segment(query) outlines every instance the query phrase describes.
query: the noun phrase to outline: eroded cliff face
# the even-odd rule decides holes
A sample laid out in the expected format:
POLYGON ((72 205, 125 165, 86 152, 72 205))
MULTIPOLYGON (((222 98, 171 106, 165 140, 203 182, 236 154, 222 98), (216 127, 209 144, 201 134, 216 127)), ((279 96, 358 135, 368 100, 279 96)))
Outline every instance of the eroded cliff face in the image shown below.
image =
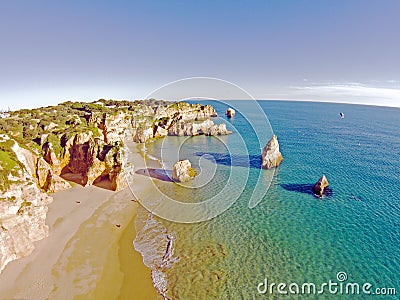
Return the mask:
POLYGON ((124 147, 124 140, 126 131, 131 125, 131 114, 121 113, 114 115, 103 113, 94 113, 88 115, 88 122, 97 132, 89 131, 77 133, 70 135, 65 134, 60 137, 60 144, 62 149, 58 155, 55 153, 53 144, 49 141, 45 141, 42 147, 44 153, 43 158, 51 167, 53 177, 61 177, 75 182, 84 186, 96 184, 102 181, 108 181, 110 189, 117 190, 127 187, 124 178, 127 161, 123 159, 125 150, 124 147))
MULTIPOLYGON (((33 242, 40 240, 48 235, 48 227, 45 223, 47 210, 47 206, 53 199, 38 187, 39 181, 34 172, 38 159, 31 152, 26 149, 21 148, 18 144, 7 136, 3 135, 0 138, 0 143, 12 143, 11 148, 17 159, 22 163, 12 167, 8 173, 7 180, 9 185, 7 189, 0 191, 0 272, 11 261, 30 254, 34 248, 33 242)), ((0 167, 4 170, 6 161, 2 161, 0 167)))
POLYGON ((208 135, 221 135, 230 134, 231 132, 227 130, 225 124, 215 124, 210 118, 218 116, 215 110, 211 105, 191 104, 183 102, 178 102, 165 107, 160 106, 152 111, 140 107, 133 114, 133 118, 134 142, 143 143, 153 138, 164 137, 168 135, 183 136, 208 135))

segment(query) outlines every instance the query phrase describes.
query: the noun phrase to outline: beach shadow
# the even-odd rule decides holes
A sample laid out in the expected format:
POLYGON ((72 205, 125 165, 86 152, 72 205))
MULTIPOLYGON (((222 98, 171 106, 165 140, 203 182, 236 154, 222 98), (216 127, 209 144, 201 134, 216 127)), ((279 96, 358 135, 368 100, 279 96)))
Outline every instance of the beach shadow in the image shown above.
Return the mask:
POLYGON ((61 173, 60 177, 65 180, 68 181, 84 186, 87 180, 82 174, 78 174, 69 172, 65 173, 61 172, 61 173))
POLYGON ((151 177, 160 180, 169 182, 173 182, 172 177, 172 171, 170 170, 159 169, 151 168, 147 168, 145 169, 139 169, 134 173, 141 175, 151 177))
MULTIPOLYGON (((315 196, 313 192, 313 184, 280 184, 280 186, 286 190, 300 193, 309 194, 315 196)), ((331 197, 333 193, 332 189, 331 189, 328 187, 325 189, 324 196, 329 197, 331 197)))
POLYGON ((204 152, 196 152, 195 155, 201 157, 203 157, 211 161, 215 161, 218 164, 226 166, 244 167, 246 168, 261 169, 261 155, 238 155, 226 153, 204 152))
MULTIPOLYGON (((111 182, 109 178, 109 174, 107 173, 108 174, 103 174, 101 175, 93 181, 92 185, 100 188, 108 190, 115 191, 115 187, 113 187, 111 182)), ((69 173, 65 173, 60 176, 60 177, 67 181, 71 183, 75 183, 85 187, 87 182, 87 176, 83 176, 82 174, 69 173)))

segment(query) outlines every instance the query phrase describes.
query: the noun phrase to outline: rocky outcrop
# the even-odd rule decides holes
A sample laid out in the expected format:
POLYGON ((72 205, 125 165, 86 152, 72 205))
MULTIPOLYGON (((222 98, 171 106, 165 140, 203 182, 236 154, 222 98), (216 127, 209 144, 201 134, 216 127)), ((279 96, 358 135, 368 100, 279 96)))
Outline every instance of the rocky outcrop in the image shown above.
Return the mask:
POLYGON ((144 143, 154 137, 153 128, 149 127, 151 128, 140 128, 136 129, 135 133, 133 137, 134 142, 140 143, 144 143))
POLYGON ((29 255, 34 249, 34 242, 44 238, 48 235, 48 227, 45 223, 47 211, 47 206, 53 199, 45 193, 39 190, 33 181, 25 181, 25 185, 17 184, 13 184, 7 192, 1 192, 0 197, 4 200, 0 202, 0 271, 4 268, 6 264, 13 260, 29 255))
MULTIPOLYGON (((198 121, 207 119, 213 117, 217 117, 217 114, 215 110, 211 105, 191 104, 184 102, 178 102, 168 106, 165 111, 165 115, 161 117, 178 115, 178 119, 187 120, 191 121, 192 120, 198 121)), ((155 116, 159 118, 161 116, 155 116)))
MULTIPOLYGON (((126 163, 123 159, 124 146, 122 142, 118 141, 113 144, 105 143, 102 138, 96 137, 90 131, 83 133, 77 133, 69 138, 64 144, 63 154, 56 160, 61 161, 62 168, 59 174, 60 176, 74 181, 84 186, 95 184, 103 180, 109 180, 112 190, 119 190, 125 187, 123 178, 124 174, 123 170, 126 163)), ((120 140, 124 138, 119 136, 120 140)))
POLYGON ((152 114, 142 109, 143 113, 135 116, 136 112, 135 111, 133 120, 134 140, 136 142, 143 143, 153 138, 164 137, 168 135, 184 136, 205 135, 221 135, 230 134, 231 132, 227 130, 225 124, 215 124, 210 118, 218 116, 215 110, 211 105, 189 104, 184 102, 180 102, 165 106, 161 106, 154 109, 154 113, 152 114))
POLYGON ((313 191, 314 195, 318 197, 322 197, 324 194, 326 190, 326 189, 329 185, 329 183, 325 175, 323 175, 314 186, 313 189, 313 191))
POLYGON ((280 152, 278 140, 276 135, 273 135, 273 136, 263 149, 262 156, 262 168, 268 169, 273 168, 279 166, 283 159, 281 152, 280 152))
POLYGON ((236 112, 234 109, 230 108, 229 107, 226 111, 226 116, 229 118, 235 117, 234 116, 236 112))
POLYGON ((196 171, 193 169, 189 160, 181 160, 176 163, 175 163, 173 167, 172 178, 175 181, 180 182, 184 182, 188 181, 192 179, 196 176, 196 171))
POLYGON ((30 151, 24 148, 20 147, 18 143, 14 141, 14 144, 11 149, 13 150, 18 159, 25 167, 27 172, 29 173, 36 185, 44 191, 50 193, 59 191, 71 187, 71 185, 56 174, 53 170, 50 164, 48 164, 44 158, 36 155, 30 151))
POLYGON ((230 134, 231 132, 227 130, 225 124, 221 124, 215 125, 213 121, 209 119, 202 122, 195 122, 191 123, 183 121, 179 121, 174 124, 168 131, 168 135, 177 136, 187 136, 206 135, 210 136, 223 135, 230 134))
MULTIPOLYGON (((121 112, 111 114, 98 112, 86 113, 85 117, 88 123, 88 127, 86 131, 78 132, 66 133, 59 137, 59 141, 53 141, 48 140, 42 145, 43 153, 43 158, 50 167, 50 171, 42 166, 39 175, 41 179, 40 186, 47 191, 55 191, 63 187, 57 182, 60 177, 73 181, 84 186, 96 184, 104 180, 108 180, 110 189, 115 190, 119 190, 127 186, 124 179, 126 166, 128 162, 124 157, 124 148, 126 133, 132 126, 130 113, 119 111, 121 112), (54 148, 53 142, 56 142, 61 149, 57 154, 54 148), (49 182, 53 183, 53 187, 49 189, 46 188, 49 182)), ((74 123, 78 123, 77 119, 74 123)))
POLYGON ((39 187, 46 192, 51 193, 57 192, 71 187, 70 183, 63 179, 59 176, 55 174, 50 165, 45 161, 43 157, 38 157, 36 165, 36 174, 37 182, 39 187))
POLYGON ((89 115, 89 123, 94 126, 100 129, 103 135, 104 142, 110 144, 121 141, 121 140, 124 135, 127 128, 131 126, 131 115, 127 113, 123 112, 119 112, 115 114, 100 113, 96 112, 89 115))
POLYGON ((61 172, 61 164, 56 155, 54 151, 53 146, 51 142, 46 142, 47 138, 41 142, 43 153, 43 159, 49 164, 50 164, 53 171, 58 174, 61 172))

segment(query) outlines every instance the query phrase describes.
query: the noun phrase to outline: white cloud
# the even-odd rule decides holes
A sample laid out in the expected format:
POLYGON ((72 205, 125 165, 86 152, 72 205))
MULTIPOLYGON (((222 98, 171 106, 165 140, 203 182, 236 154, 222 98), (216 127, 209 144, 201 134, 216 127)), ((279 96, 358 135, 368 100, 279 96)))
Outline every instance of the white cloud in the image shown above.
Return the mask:
POLYGON ((290 92, 286 95, 286 99, 318 101, 324 101, 346 103, 352 103, 383 106, 400 107, 400 88, 375 87, 364 85, 357 83, 351 83, 349 84, 338 84, 316 85, 291 87, 290 92))

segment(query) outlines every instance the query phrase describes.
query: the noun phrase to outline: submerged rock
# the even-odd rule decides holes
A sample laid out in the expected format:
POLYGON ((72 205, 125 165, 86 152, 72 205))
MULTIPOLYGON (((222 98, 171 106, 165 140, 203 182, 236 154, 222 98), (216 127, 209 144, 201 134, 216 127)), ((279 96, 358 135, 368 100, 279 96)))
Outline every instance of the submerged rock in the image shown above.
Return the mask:
POLYGON ((235 114, 236 113, 234 109, 230 108, 229 107, 226 111, 226 115, 228 118, 232 118, 235 114))
POLYGON ((325 188, 329 186, 329 183, 324 174, 313 187, 313 192, 315 196, 320 197, 322 197, 325 191, 325 188))
POLYGON ((179 182, 184 182, 188 181, 196 176, 196 171, 193 169, 189 160, 181 160, 174 164, 172 176, 173 180, 179 182))
POLYGON ((274 134, 273 136, 263 149, 262 156, 262 168, 268 169, 273 168, 279 166, 283 159, 282 155, 279 149, 279 145, 276 134, 275 136, 274 134))

